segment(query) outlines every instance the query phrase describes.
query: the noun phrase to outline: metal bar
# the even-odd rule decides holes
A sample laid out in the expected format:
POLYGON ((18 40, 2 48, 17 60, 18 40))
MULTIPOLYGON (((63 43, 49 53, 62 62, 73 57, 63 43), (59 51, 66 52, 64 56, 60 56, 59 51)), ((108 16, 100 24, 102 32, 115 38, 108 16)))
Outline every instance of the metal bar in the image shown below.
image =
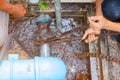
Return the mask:
MULTIPOLYGON (((102 64, 102 60, 99 56, 98 61, 99 66, 98 64, 99 72, 99 80, 103 80, 103 69, 102 64)), ((98 55, 102 54, 101 53, 101 50, 100 39, 98 41, 98 55)))
MULTIPOLYGON (((91 76, 91 80, 99 80, 99 76, 98 63, 97 58, 91 58, 90 56, 90 64, 91 76)), ((97 42, 91 42, 93 43, 89 43, 89 51, 90 53, 94 53, 94 55, 97 51, 97 42)))
MULTIPOLYGON (((106 37, 102 37, 100 38, 101 42, 100 45, 101 43, 101 54, 105 54, 108 55, 109 54, 109 50, 108 45, 109 47, 108 43, 107 36, 106 37)), ((103 71, 103 80, 110 80, 109 77, 108 65, 108 61, 107 61, 104 59, 102 59, 102 63, 103 71)))
POLYGON ((62 21, 61 14, 61 0, 54 0, 55 9, 56 17, 56 21, 58 29, 61 29, 62 28, 62 24, 61 19, 62 21))

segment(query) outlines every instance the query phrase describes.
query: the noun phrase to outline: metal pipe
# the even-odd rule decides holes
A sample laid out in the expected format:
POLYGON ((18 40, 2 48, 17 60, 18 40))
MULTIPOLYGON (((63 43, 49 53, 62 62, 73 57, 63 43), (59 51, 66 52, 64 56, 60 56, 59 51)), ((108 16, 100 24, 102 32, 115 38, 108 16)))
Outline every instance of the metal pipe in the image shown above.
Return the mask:
POLYGON ((56 17, 56 21, 58 29, 60 29, 61 31, 62 25, 62 21, 61 23, 62 18, 61 13, 61 0, 54 0, 55 9, 56 17))

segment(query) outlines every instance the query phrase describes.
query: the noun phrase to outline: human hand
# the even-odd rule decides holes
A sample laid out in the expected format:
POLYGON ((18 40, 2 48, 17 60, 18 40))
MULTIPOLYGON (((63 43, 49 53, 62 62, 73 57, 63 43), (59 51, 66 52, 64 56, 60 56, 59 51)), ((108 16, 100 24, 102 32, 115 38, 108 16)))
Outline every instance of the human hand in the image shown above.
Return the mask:
POLYGON ((83 40, 87 43, 89 43, 98 39, 99 37, 95 35, 99 35, 101 31, 100 29, 95 31, 96 30, 94 30, 91 28, 90 28, 86 30, 84 36, 83 34, 82 40, 83 40))
POLYGON ((17 18, 24 17, 26 14, 26 10, 23 4, 15 4, 17 5, 13 5, 11 12, 12 15, 17 18))
POLYGON ((88 17, 89 25, 92 29, 96 31, 100 29, 103 29, 108 26, 108 20, 106 19, 102 16, 91 16, 93 17, 88 17))

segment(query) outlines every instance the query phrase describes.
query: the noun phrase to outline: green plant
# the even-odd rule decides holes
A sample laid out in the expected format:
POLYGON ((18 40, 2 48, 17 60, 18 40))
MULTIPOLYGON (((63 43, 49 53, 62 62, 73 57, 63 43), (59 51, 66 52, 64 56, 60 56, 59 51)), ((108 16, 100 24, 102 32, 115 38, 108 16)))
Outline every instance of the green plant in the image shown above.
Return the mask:
POLYGON ((40 0, 38 4, 39 8, 44 10, 47 9, 48 6, 46 2, 49 0, 40 0))

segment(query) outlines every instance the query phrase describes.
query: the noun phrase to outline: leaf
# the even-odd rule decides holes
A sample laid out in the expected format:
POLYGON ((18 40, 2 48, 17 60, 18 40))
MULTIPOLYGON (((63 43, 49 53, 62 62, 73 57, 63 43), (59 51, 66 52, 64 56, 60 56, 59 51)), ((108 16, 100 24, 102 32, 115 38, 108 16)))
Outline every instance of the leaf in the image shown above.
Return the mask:
POLYGON ((40 3, 38 4, 41 10, 42 9, 44 10, 47 9, 48 5, 47 7, 47 3, 42 2, 38 2, 40 3))

